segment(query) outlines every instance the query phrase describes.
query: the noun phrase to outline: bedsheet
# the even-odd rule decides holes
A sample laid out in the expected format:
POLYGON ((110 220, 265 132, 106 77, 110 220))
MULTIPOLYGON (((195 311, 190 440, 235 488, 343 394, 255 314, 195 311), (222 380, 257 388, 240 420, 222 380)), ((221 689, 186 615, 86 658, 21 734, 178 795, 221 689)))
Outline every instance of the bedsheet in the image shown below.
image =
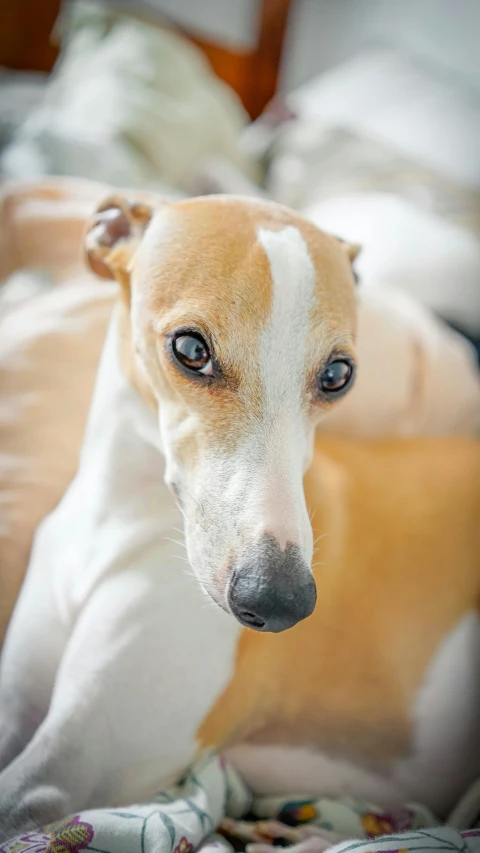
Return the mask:
MULTIPOLYGON (((0 846, 0 853, 118 853, 191 853, 195 851, 229 853, 240 846, 231 844, 232 836, 257 839, 261 844, 246 845, 254 853, 269 847, 274 839, 291 842, 305 837, 307 828, 322 833, 325 840, 324 849, 330 853, 411 853, 425 850, 476 853, 480 850, 480 828, 461 830, 453 826, 440 826, 429 811, 413 803, 388 814, 368 803, 350 800, 309 800, 303 798, 255 798, 231 765, 218 755, 208 754, 182 780, 147 803, 117 808, 94 809, 80 812, 59 822, 24 833, 0 846), (329 839, 339 833, 348 839, 332 846, 329 839), (246 815, 251 817, 250 823, 238 820, 246 815)), ((321 850, 321 835, 317 835, 318 842, 317 853, 321 850)))

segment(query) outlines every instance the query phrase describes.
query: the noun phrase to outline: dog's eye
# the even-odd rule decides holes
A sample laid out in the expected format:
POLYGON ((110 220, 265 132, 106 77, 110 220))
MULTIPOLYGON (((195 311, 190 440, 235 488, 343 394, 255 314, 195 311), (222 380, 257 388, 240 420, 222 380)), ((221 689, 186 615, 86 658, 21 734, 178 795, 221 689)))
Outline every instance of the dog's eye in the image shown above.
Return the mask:
POLYGON ((339 359, 330 362, 326 368, 322 373, 320 377, 320 387, 322 392, 326 394, 335 394, 346 389, 352 379, 353 373, 353 367, 351 362, 345 359, 339 359))
POLYGON ((172 349, 176 358, 183 366, 192 371, 206 375, 212 375, 213 372, 211 358, 207 345, 201 336, 196 334, 180 334, 172 340, 172 349))

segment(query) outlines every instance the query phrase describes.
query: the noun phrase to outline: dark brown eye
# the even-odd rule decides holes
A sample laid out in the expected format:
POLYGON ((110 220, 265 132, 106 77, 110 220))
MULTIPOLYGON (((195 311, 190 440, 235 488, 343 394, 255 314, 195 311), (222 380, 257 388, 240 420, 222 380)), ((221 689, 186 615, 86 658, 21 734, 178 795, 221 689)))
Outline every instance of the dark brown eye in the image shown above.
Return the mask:
POLYGON ((176 358, 183 366, 192 371, 206 375, 212 375, 213 372, 212 367, 211 357, 206 343, 200 335, 192 334, 180 334, 172 340, 172 351, 176 358))
POLYGON ((350 382, 353 375, 353 368, 351 363, 346 360, 341 359, 330 362, 320 377, 320 387, 322 391, 327 394, 334 394, 343 390, 347 387, 350 382))

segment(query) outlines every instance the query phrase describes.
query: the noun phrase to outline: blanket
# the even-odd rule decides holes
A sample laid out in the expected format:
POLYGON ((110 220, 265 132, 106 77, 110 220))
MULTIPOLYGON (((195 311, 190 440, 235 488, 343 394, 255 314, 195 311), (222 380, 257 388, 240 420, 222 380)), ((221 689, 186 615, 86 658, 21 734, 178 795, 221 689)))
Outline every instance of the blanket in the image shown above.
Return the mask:
MULTIPOLYGON (((208 754, 170 790, 161 792, 147 803, 118 808, 108 808, 83 811, 61 821, 23 834, 0 846, 0 853, 142 853, 192 853, 197 850, 203 853, 229 853, 240 846, 233 839, 255 842, 246 845, 248 853, 265 853, 273 848, 273 842, 293 842, 292 852, 304 839, 316 837, 315 851, 326 850, 331 853, 413 853, 426 850, 480 853, 480 829, 460 830, 451 825, 441 826, 428 809, 415 804, 408 804, 402 809, 386 812, 369 803, 350 799, 335 800, 321 799, 317 800, 294 796, 286 798, 255 797, 232 766, 219 755, 208 754), (341 836, 349 838, 331 846, 331 841, 341 836)), ((471 798, 467 794, 468 808, 471 812, 471 798)), ((463 811, 457 808, 456 816, 463 811)))

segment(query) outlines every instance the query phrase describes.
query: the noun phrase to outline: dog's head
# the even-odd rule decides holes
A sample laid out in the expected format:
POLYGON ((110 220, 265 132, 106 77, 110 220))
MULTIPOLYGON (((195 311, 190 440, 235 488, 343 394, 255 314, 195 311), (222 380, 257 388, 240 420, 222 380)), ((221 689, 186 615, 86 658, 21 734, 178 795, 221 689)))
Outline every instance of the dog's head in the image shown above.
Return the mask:
POLYGON ((311 569, 313 549, 312 531, 303 491, 303 475, 311 460, 315 427, 324 412, 350 390, 355 376, 355 293, 351 262, 357 249, 327 235, 295 213, 277 205, 243 198, 212 196, 157 207, 112 197, 101 206, 86 231, 86 253, 96 274, 119 280, 130 313, 132 353, 158 405, 159 426, 166 460, 166 478, 183 508, 188 553, 193 569, 210 596, 244 625, 265 631, 283 631, 312 613, 317 592, 311 569))

